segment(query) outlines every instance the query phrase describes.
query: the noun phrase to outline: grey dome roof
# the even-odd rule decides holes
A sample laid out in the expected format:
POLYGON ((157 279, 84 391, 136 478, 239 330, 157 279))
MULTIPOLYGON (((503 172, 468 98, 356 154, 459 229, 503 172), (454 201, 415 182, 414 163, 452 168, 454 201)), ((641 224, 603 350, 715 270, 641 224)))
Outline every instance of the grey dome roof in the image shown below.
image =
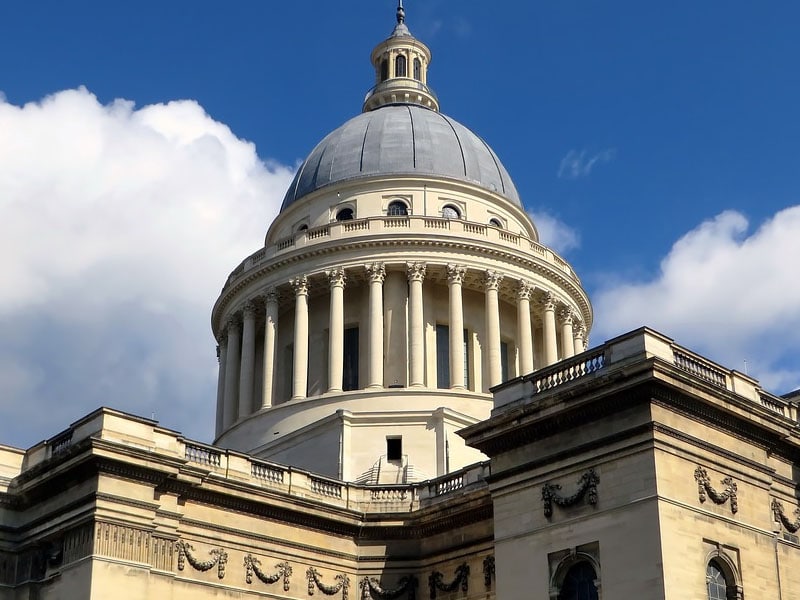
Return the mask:
POLYGON ((282 211, 301 198, 325 186, 361 178, 384 175, 421 175, 438 176, 470 182, 502 195, 518 207, 522 206, 518 193, 508 173, 490 147, 479 137, 464 126, 443 114, 420 106, 405 105, 389 105, 358 115, 335 130, 321 141, 302 164, 287 192, 282 205, 282 211))

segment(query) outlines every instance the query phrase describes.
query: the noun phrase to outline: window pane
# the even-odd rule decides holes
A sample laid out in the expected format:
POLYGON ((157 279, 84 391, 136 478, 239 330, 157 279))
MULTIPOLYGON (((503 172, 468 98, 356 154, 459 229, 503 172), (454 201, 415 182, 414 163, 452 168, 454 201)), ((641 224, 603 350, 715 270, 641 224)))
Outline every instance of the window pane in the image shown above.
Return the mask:
POLYGON ((573 565, 568 571, 564 579, 558 598, 560 600, 598 600, 597 590, 594 582, 596 578, 596 574, 592 566, 587 561, 582 561, 573 565))
POLYGON ((709 600, 726 600, 727 596, 727 582, 723 573, 712 560, 707 567, 707 588, 709 600))

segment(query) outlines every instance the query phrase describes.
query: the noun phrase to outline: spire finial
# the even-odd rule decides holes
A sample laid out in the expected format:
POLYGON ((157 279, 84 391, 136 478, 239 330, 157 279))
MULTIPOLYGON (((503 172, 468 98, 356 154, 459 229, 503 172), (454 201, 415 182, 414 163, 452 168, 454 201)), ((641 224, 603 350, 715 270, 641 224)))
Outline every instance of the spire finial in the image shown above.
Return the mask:
POLYGON ((403 24, 405 20, 405 12, 403 6, 403 2, 402 0, 398 0, 397 15, 397 23, 399 24, 403 24))

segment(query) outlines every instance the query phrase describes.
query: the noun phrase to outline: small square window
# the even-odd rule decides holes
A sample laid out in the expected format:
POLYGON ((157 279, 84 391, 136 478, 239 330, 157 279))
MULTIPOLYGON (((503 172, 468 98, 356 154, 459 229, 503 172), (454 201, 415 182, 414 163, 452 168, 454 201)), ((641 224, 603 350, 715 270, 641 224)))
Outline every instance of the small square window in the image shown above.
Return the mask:
POLYGON ((402 437, 386 437, 386 448, 387 460, 392 461, 398 461, 402 460, 402 437))

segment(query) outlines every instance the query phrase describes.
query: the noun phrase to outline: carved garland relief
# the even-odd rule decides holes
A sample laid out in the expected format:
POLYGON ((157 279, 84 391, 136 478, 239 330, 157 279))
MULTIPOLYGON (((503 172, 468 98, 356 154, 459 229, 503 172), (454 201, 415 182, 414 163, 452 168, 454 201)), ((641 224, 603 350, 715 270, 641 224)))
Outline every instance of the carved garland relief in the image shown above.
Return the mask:
POLYGON ((706 470, 699 465, 694 472, 694 476, 698 486, 698 492, 700 503, 704 503, 707 497, 711 499, 713 503, 720 505, 726 503, 729 499, 731 511, 734 515, 738 510, 737 493, 737 485, 732 477, 725 477, 721 482, 724 487, 722 491, 718 491, 711 485, 711 481, 706 470))
POLYGON ((800 529, 800 507, 794 510, 795 521, 790 521, 788 516, 786 515, 782 504, 777 499, 773 499, 771 505, 775 521, 779 522, 788 532, 793 534, 798 532, 800 529))
POLYGON ((442 572, 434 571, 429 577, 430 598, 433 600, 437 597, 437 591, 446 592, 451 592, 457 590, 460 585, 462 592, 467 592, 470 569, 466 563, 463 563, 456 568, 456 574, 454 579, 449 583, 442 582, 443 576, 442 572))
POLYGON ((542 492, 542 496, 544 507, 544 514, 546 518, 551 518, 553 510, 553 504, 563 507, 569 507, 575 505, 586 495, 589 505, 596 505, 598 500, 597 487, 600 480, 594 469, 590 469, 582 475, 578 483, 578 488, 572 495, 566 496, 562 496, 558 491, 562 489, 560 484, 552 484, 548 482, 543 485, 542 492))

